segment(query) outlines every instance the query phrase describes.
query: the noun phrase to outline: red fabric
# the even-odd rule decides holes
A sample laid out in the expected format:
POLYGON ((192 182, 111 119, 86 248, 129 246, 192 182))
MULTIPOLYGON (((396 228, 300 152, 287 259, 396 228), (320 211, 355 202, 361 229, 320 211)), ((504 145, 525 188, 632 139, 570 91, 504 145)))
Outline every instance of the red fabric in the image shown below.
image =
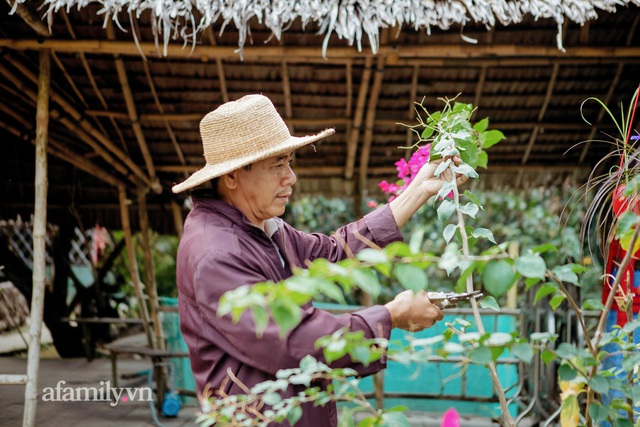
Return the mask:
MULTIPOLYGON (((626 294, 630 291, 634 293, 632 313, 638 313, 640 310, 640 261, 640 249, 635 253, 626 267, 624 271, 620 272, 619 267, 627 253, 620 245, 619 240, 613 240, 610 246, 609 254, 607 259, 602 297, 602 302, 605 303, 609 295, 615 279, 614 275, 623 274, 618 290, 618 296, 623 292, 626 294)), ((618 324, 622 326, 626 324, 627 320, 626 312, 622 311, 615 300, 611 309, 618 311, 618 324)))

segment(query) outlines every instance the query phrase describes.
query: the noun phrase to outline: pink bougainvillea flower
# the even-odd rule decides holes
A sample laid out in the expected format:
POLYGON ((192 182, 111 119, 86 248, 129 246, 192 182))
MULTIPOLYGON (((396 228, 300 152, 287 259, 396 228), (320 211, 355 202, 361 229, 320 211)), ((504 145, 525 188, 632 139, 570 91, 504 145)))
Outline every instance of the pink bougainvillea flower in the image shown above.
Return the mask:
POLYGON ((374 200, 369 200, 366 204, 367 207, 372 208, 374 209, 378 207, 378 203, 374 200))
POLYGON ((460 427, 460 418, 458 413, 455 408, 450 408, 444 413, 441 424, 441 427, 460 427))
POLYGON ((410 170, 409 165, 404 158, 403 158, 394 163, 398 171, 398 177, 402 179, 403 179, 408 176, 411 171, 410 170))

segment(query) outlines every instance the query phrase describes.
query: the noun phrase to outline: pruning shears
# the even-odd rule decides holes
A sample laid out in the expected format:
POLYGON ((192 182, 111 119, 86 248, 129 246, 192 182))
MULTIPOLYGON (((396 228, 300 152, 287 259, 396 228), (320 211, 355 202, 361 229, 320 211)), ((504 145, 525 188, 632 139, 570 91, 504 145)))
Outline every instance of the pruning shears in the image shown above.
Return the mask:
POLYGON ((439 308, 442 309, 455 308, 460 301, 469 301, 471 298, 477 301, 481 300, 484 296, 480 289, 469 293, 441 292, 428 292, 427 295, 430 301, 439 308))

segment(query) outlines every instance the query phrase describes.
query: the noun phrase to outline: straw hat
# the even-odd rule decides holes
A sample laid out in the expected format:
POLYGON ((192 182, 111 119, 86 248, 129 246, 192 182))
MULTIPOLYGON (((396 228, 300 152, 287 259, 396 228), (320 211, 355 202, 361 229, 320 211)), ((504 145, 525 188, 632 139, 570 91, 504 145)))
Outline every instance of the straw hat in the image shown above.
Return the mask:
POLYGON ((287 126, 269 99, 262 95, 247 95, 235 101, 227 102, 205 116, 200 123, 200 132, 206 165, 181 183, 171 187, 175 194, 197 186, 205 182, 257 161, 297 149, 334 133, 334 129, 326 129, 317 134, 303 137, 295 137, 291 135, 287 126))

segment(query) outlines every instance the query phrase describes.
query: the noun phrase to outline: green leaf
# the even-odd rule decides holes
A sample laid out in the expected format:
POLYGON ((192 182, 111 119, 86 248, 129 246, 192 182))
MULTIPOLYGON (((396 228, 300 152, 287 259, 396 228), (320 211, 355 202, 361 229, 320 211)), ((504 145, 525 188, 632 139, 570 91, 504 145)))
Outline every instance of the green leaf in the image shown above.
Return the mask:
POLYGON ((526 363, 531 363, 534 356, 534 351, 529 343, 519 343, 512 346, 511 350, 514 356, 526 363))
POLYGON ((389 262, 389 261, 385 252, 377 249, 366 248, 356 253, 356 259, 365 262, 372 264, 380 264, 389 262))
POLYGON ((589 409, 589 414, 593 421, 599 425, 603 421, 605 421, 608 415, 608 408, 599 402, 595 401, 590 404, 589 409))
POLYGON ((442 222, 445 223, 453 213, 456 209, 456 204, 448 200, 443 200, 440 206, 438 207, 437 212, 438 219, 442 222))
POLYGON ((482 228, 477 228, 472 233, 473 237, 479 238, 482 237, 487 239, 491 242, 495 244, 496 242, 493 234, 490 229, 482 228))
POLYGON ((484 138, 482 144, 482 148, 487 149, 491 147, 499 142, 505 138, 504 134, 498 130, 489 130, 483 134, 484 138))
POLYGON ((454 188, 454 184, 450 181, 446 181, 442 186, 438 193, 437 194, 438 197, 444 199, 452 192, 454 188))
POLYGON ((475 179, 473 178, 478 178, 478 173, 470 166, 467 164, 463 163, 458 166, 453 166, 452 168, 455 173, 459 173, 469 178, 475 179))
POLYGON ((558 372, 558 378, 563 381, 570 381, 577 377, 578 373, 574 368, 569 365, 565 364, 563 364, 559 367, 558 372))
POLYGON ((486 290, 496 297, 499 297, 507 293, 507 292, 515 282, 516 274, 511 264, 503 260, 492 261, 487 264, 482 274, 482 281, 486 290))
POLYGON ((466 191, 462 194, 469 199, 469 201, 475 204, 480 207, 481 210, 482 208, 482 204, 480 200, 475 194, 468 190, 464 190, 466 191))
POLYGON ((582 306, 583 309, 592 310, 604 310, 605 306, 600 299, 592 298, 583 301, 582 306))
POLYGON ((425 231, 425 228, 420 228, 411 234, 409 242, 409 246, 411 253, 415 254, 419 252, 422 248, 425 231))
POLYGON ((574 273, 570 265, 563 265, 554 267, 552 271, 556 277, 562 281, 568 282, 574 284, 578 284, 579 279, 576 273, 574 273))
POLYGON ((478 212, 479 211, 479 207, 475 204, 471 202, 469 202, 459 208, 462 213, 467 215, 473 218, 475 218, 475 216, 478 212))
POLYGON ((515 264, 516 270, 521 274, 526 277, 531 277, 544 278, 546 271, 546 264, 543 258, 538 255, 534 254, 526 254, 516 259, 515 264))
POLYGON ((374 301, 379 295, 381 290, 381 286, 377 274, 373 270, 369 269, 356 269, 352 272, 352 276, 356 285, 362 290, 370 295, 374 301))
POLYGON ((291 408, 288 413, 287 415, 287 419, 292 426, 293 426, 299 421, 303 414, 303 412, 301 406, 296 406, 292 408, 291 408))
POLYGON ((282 400, 281 396, 277 393, 273 392, 275 393, 270 393, 263 395, 262 399, 266 405, 272 406, 278 403, 282 400))
POLYGON ((488 118, 484 118, 473 125, 473 129, 477 132, 480 133, 484 132, 487 128, 489 123, 489 119, 488 118))
POLYGON ((558 251, 557 247, 554 245, 550 243, 543 243, 545 244, 538 245, 534 247, 531 249, 533 253, 537 253, 539 254, 551 251, 556 252, 558 251))
POLYGON ((567 343, 561 343, 558 347, 556 351, 557 355, 562 358, 565 359, 570 359, 576 354, 575 349, 571 344, 567 343))
POLYGON ((589 386, 597 393, 602 394, 606 394, 610 389, 608 380, 602 376, 597 375, 589 380, 589 386))
POLYGON ((580 409, 578 401, 576 395, 568 395, 562 402, 560 418, 560 422, 561 426, 566 427, 578 427, 580 409))
POLYGON ((556 294, 556 295, 552 297, 549 303, 552 309, 556 310, 561 303, 567 298, 564 294, 556 294))
POLYGON ((357 427, 372 427, 376 426, 378 417, 375 417, 371 416, 373 417, 368 417, 364 418, 358 423, 357 427))
POLYGON ((552 283, 546 283, 542 285, 541 285, 539 289, 537 291, 534 298, 534 304, 535 304, 541 299, 558 291, 558 288, 556 284, 552 283))
POLYGON ((488 165, 488 155, 486 151, 482 150, 480 150, 477 155, 477 166, 475 167, 481 167, 486 169, 488 165))
POLYGON ((422 139, 425 140, 429 139, 433 134, 435 129, 433 127, 427 126, 423 131, 421 135, 422 139))
POLYGON ((557 358, 556 354, 551 351, 547 349, 546 349, 542 351, 541 358, 544 363, 548 366, 551 362, 557 359, 557 358))
POLYGON ((457 230, 457 225, 455 224, 448 224, 445 228, 443 232, 443 236, 446 242, 449 243, 451 239, 454 235, 456 230, 457 230))
POLYGON ((628 211, 622 214, 617 224, 616 235, 614 236, 618 239, 624 234, 631 230, 634 226, 640 222, 640 217, 633 212, 628 211))
POLYGON ((404 413, 398 412, 390 412, 392 413, 387 412, 382 415, 382 422, 381 427, 411 427, 409 421, 407 417, 404 413))
POLYGON ((470 354, 470 358, 472 362, 481 365, 485 365, 489 364, 492 360, 492 354, 489 348, 485 347, 486 346, 482 346, 474 349, 470 354))
POLYGON ((399 263, 395 267, 395 274, 398 280, 403 287, 403 288, 412 290, 417 293, 418 291, 426 289, 428 285, 428 277, 425 271, 412 265, 399 263))
POLYGON ((262 337, 264 331, 269 321, 269 316, 266 310, 261 306, 256 305, 251 307, 251 312, 252 312, 255 325, 256 329, 256 334, 258 338, 262 337))
POLYGON ((534 286, 541 281, 541 279, 536 277, 532 277, 534 278, 529 278, 525 279, 526 290, 528 290, 532 287, 534 286))
POLYGON ((289 298, 283 295, 282 297, 270 302, 269 305, 273 318, 276 323, 280 328, 280 337, 283 339, 287 332, 299 324, 301 317, 301 308, 289 298))
POLYGON ((434 172, 434 174, 437 178, 438 177, 450 166, 452 162, 451 159, 447 159, 439 164, 434 172))
POLYGON ((499 312, 501 311, 500 307, 497 302, 495 298, 490 296, 488 296, 480 300, 479 305, 480 307, 486 309, 490 309, 499 312))

